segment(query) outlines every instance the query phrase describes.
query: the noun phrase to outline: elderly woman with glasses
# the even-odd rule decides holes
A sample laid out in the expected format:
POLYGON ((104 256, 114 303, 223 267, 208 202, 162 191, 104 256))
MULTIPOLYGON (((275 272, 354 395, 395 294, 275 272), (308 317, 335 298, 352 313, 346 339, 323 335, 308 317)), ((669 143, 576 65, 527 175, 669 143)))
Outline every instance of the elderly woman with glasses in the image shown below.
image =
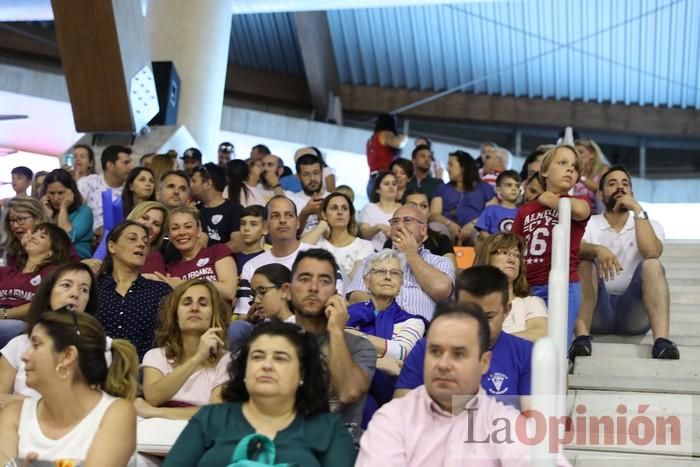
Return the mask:
POLYGON ((369 340, 377 352, 377 367, 380 371, 375 373, 370 388, 365 409, 363 424, 365 427, 375 410, 392 398, 394 382, 400 370, 401 363, 424 333, 426 327, 423 319, 405 311, 396 303, 396 297, 401 289, 406 262, 405 254, 392 250, 385 249, 368 257, 363 272, 364 281, 369 293, 369 300, 351 305, 348 309, 348 332, 363 336, 369 340))
POLYGON ((541 298, 530 295, 530 289, 526 279, 526 275, 524 258, 525 254, 525 241, 517 235, 510 233, 499 233, 489 237, 480 244, 476 252, 475 265, 489 265, 500 269, 508 278, 510 290, 511 307, 503 323, 503 331, 534 342, 541 337, 547 335, 547 308, 545 302, 541 298))

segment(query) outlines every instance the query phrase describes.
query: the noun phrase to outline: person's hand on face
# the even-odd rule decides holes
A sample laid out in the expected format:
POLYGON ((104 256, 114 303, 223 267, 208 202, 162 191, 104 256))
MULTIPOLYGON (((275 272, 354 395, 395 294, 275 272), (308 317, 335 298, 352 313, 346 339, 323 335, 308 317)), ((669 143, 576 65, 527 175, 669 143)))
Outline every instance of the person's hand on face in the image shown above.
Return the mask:
POLYGON ((395 232, 392 240, 397 250, 407 255, 417 254, 419 250, 420 246, 412 233, 402 225, 395 232))
POLYGON ((617 201, 613 210, 615 212, 620 212, 624 210, 632 210, 636 212, 637 210, 641 210, 641 207, 631 194, 627 193, 619 197, 617 201))
POLYGON ((225 346, 220 336, 223 329, 216 327, 208 329, 200 338, 196 356, 200 362, 202 362, 213 356, 218 355, 220 350, 225 346))
POLYGON ((65 193, 64 197, 61 203, 61 208, 67 210, 71 205, 74 201, 74 194, 72 190, 68 189, 65 193))
POLYGON ((337 294, 335 294, 328 299, 325 305, 325 310, 324 310, 327 320, 327 331, 345 332, 344 331, 348 318, 347 304, 344 298, 337 294))
POLYGON ((269 186, 274 187, 279 184, 279 178, 277 174, 273 171, 269 170, 264 170, 263 175, 265 179, 269 186))

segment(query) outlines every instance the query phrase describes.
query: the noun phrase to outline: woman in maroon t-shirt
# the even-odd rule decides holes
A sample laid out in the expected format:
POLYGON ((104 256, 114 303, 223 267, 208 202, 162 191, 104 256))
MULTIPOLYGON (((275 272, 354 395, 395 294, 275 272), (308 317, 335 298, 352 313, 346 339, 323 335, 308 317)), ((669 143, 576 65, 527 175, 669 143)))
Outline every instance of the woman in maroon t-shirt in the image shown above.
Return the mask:
POLYGON ((216 244, 209 247, 202 247, 198 240, 201 233, 201 224, 197 213, 191 209, 185 207, 173 209, 170 213, 168 220, 168 232, 170 241, 180 254, 182 258, 166 264, 167 276, 155 272, 156 277, 169 283, 173 288, 186 280, 200 278, 212 281, 223 298, 232 304, 236 294, 238 276, 235 262, 232 256, 232 251, 224 244, 216 244))
POLYGON ((71 241, 65 231, 56 225, 49 223, 41 223, 26 235, 22 244, 23 248, 19 253, 13 266, 0 267, 0 347, 4 346, 10 339, 21 333, 24 329, 29 305, 42 279, 58 265, 68 261, 71 249, 71 241))

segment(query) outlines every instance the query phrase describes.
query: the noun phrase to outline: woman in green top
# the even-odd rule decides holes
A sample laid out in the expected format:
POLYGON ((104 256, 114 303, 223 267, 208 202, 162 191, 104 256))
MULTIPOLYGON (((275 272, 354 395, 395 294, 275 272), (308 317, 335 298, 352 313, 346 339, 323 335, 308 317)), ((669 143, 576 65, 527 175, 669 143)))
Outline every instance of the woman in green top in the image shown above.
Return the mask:
POLYGON ((277 453, 275 463, 290 463, 305 467, 328 466, 338 467, 353 466, 356 454, 350 435, 339 416, 329 413, 328 390, 329 386, 328 373, 320 357, 320 352, 314 338, 293 324, 271 321, 260 325, 254 329, 246 343, 229 367, 230 381, 221 392, 224 403, 205 406, 193 417, 178 438, 165 461, 164 467, 227 465, 236 446, 243 437, 252 433, 262 434, 273 440, 277 453))

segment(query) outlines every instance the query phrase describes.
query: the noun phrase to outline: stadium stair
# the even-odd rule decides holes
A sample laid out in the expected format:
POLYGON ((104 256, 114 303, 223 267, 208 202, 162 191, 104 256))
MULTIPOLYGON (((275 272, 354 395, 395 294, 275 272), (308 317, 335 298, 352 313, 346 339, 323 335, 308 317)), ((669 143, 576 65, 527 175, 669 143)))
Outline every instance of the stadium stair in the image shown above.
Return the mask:
POLYGON ((665 417, 675 415, 684 417, 682 436, 688 441, 680 446, 659 446, 657 442, 644 446, 595 446, 589 441, 569 446, 564 453, 575 467, 612 466, 638 466, 671 467, 700 466, 700 242, 667 241, 662 257, 670 287, 671 314, 670 338, 679 345, 681 359, 677 361, 651 360, 651 346, 653 342, 651 332, 642 336, 594 336, 592 357, 578 357, 569 378, 569 410, 581 405, 585 406, 587 415, 603 414, 614 415, 619 404, 624 403, 629 409, 627 421, 637 415, 638 403, 652 402, 646 415, 655 420, 657 415, 665 417))

